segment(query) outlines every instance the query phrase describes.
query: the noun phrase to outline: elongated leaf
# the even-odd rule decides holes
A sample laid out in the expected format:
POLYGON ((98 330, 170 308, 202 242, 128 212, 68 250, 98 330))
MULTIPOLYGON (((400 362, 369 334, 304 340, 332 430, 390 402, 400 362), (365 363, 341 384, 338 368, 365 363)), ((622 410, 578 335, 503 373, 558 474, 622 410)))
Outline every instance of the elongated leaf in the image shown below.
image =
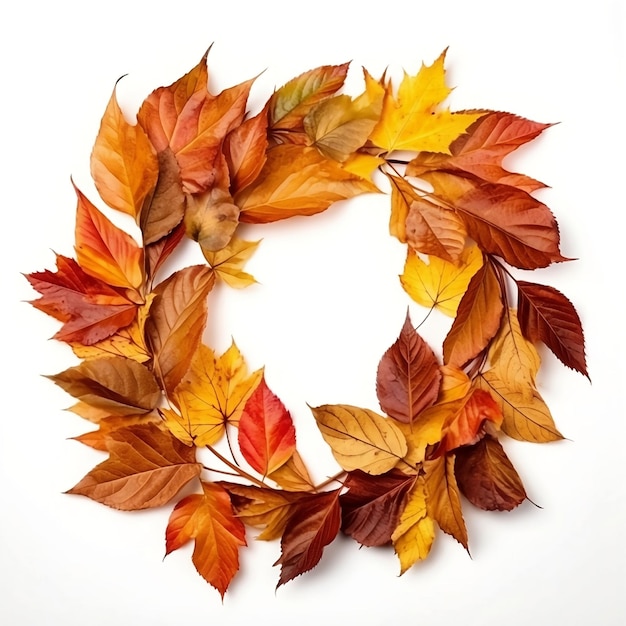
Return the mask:
POLYGON ((199 574, 221 593, 222 598, 239 568, 239 548, 246 545, 245 530, 242 522, 234 516, 228 494, 219 484, 202 482, 203 493, 187 496, 178 503, 171 514, 166 531, 166 555, 179 548, 192 539, 195 540, 192 560, 199 574))
POLYGON ((286 526, 281 542, 281 555, 275 565, 281 565, 281 572, 277 588, 303 573, 310 570, 316 566, 322 557, 324 547, 332 542, 338 534, 340 527, 339 489, 334 491, 317 494, 312 494, 304 497, 295 505, 295 509, 286 526))
POLYGON ((86 496, 105 505, 122 510, 136 510, 160 506, 171 500, 183 486, 201 474, 202 464, 195 462, 195 449, 184 445, 154 424, 145 424, 116 430, 106 437, 106 446, 111 456, 92 470, 75 486, 66 493, 86 496))
POLYGON ((580 319, 572 303, 560 292, 552 287, 518 280, 518 314, 520 326, 525 337, 533 341, 541 341, 546 344, 559 360, 566 366, 576 370, 588 377, 586 363, 584 337, 580 319))
POLYGON ((438 395, 441 378, 441 373, 434 353, 414 329, 407 310, 407 316, 398 340, 385 352, 379 364, 377 372, 376 391, 382 410, 400 422, 411 423, 421 411, 434 403, 438 395))
POLYGON ((370 474, 382 474, 392 469, 407 453, 407 445, 403 434, 393 422, 369 410, 347 405, 325 405, 315 408, 311 408, 323 437, 330 447, 336 460, 344 470, 349 471, 359 469, 370 474))
POLYGON ((281 401, 268 387, 263 377, 246 402, 239 421, 238 440, 241 453, 249 464, 258 472, 265 476, 273 472, 286 463, 295 450, 296 441, 294 425, 290 415, 281 401))
POLYGON ((177 272, 157 286, 155 290, 156 297, 146 324, 146 334, 153 354, 155 374, 169 393, 173 392, 189 367, 196 348, 200 341, 206 322, 207 309, 206 298, 214 283, 214 275, 206 266, 191 266, 177 272))
POLYGON ((414 485, 416 477, 406 475, 396 469, 385 474, 374 477, 358 470, 350 473, 343 484, 349 490, 339 497, 342 511, 342 530, 361 544, 367 546, 379 546, 389 543, 406 503, 408 493, 414 485))

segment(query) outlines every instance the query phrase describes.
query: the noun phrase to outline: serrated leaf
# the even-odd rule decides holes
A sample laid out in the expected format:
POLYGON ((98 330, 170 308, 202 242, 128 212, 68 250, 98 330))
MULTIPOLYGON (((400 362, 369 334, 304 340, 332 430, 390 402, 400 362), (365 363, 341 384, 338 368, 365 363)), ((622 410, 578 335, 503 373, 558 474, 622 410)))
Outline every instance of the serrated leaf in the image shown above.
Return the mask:
POLYGON ((347 471, 359 469, 370 474, 382 474, 390 470, 406 455, 407 447, 405 437, 397 426, 391 421, 369 410, 347 405, 325 405, 311 409, 324 438, 330 447, 335 458, 342 468, 347 471))

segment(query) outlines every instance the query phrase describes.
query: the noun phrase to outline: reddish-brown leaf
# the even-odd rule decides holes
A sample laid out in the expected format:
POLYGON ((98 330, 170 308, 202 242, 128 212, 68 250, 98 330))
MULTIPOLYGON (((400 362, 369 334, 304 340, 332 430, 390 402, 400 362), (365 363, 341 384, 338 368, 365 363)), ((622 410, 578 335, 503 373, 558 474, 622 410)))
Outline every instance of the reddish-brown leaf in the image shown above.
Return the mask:
POLYGON ((192 560, 199 574, 221 593, 222 598, 239 568, 239 548, 246 545, 244 524, 233 515, 229 494, 219 484, 202 482, 203 493, 190 495, 178 502, 170 516, 166 532, 166 556, 192 539, 195 540, 192 560))
POLYGON ((585 354, 584 336, 580 319, 572 303, 560 292, 553 287, 522 281, 517 281, 518 293, 518 317, 522 331, 525 337, 532 341, 543 341, 562 363, 588 377, 585 354))
POLYGON ((454 472, 455 462, 455 454, 447 454, 433 460, 425 462, 424 466, 427 491, 427 508, 429 516, 433 518, 442 530, 456 539, 468 551, 468 538, 467 531, 463 517, 459 491, 454 472))
POLYGON ((485 349, 500 327, 500 320, 504 309, 500 285, 494 269, 491 263, 486 262, 472 278, 469 284, 468 288, 459 305, 456 317, 443 345, 444 363, 462 368, 485 349))
POLYGON ((58 374, 48 377, 72 396, 91 406, 107 412, 111 415, 125 416, 145 414, 156 408, 161 398, 161 391, 152 373, 143 365, 132 359, 114 356, 87 360, 58 374))
POLYGON ((287 524, 281 542, 281 556, 274 565, 281 565, 281 573, 277 587, 310 570, 316 566, 321 559, 324 547, 334 540, 340 529, 341 518, 339 500, 339 495, 341 488, 333 491, 308 495, 294 505, 294 511, 287 524))
POLYGON ((146 325, 146 335, 153 353, 155 375, 162 383, 168 393, 172 393, 188 369, 201 338, 206 323, 207 307, 206 298, 214 283, 214 273, 205 266, 190 266, 177 272, 158 285, 154 292, 157 296, 152 305, 146 325))
POLYGON ((389 543, 406 503, 406 497, 416 480, 416 476, 408 476, 396 469, 382 475, 373 476, 358 470, 350 473, 343 484, 349 490, 339 497, 342 513, 342 530, 364 546, 379 546, 389 543))
POLYGON ((459 170, 473 174, 488 182, 506 184, 530 192, 546 186, 525 175, 511 173, 502 167, 503 158, 522 145, 534 139, 551 124, 538 123, 509 113, 496 111, 485 115, 475 122, 459 137, 450 146, 450 155, 431 152, 421 152, 409 165, 406 172, 413 176, 419 176, 428 170, 459 170))
POLYGON ((110 455, 108 459, 93 469, 75 486, 66 493, 86 496, 105 505, 122 510, 136 510, 160 506, 171 500, 183 486, 200 475, 203 466, 195 461, 195 448, 189 448, 177 440, 168 432, 153 424, 148 424, 119 429, 106 436, 106 444, 110 455))
POLYGON ((185 235, 185 227, 182 221, 171 232, 152 244, 146 245, 145 249, 145 253, 147 261, 147 274, 150 279, 154 278, 159 269, 165 262, 177 247, 185 235))
POLYGON ((405 423, 411 423, 418 414, 437 400, 441 379, 441 374, 437 360, 432 350, 414 329, 407 310, 406 319, 398 339, 384 354, 379 364, 377 373, 376 390, 381 408, 391 417, 405 423))
POLYGON ((295 450, 296 441, 295 430, 291 416, 281 401, 268 387, 263 377, 260 382, 246 403, 239 421, 238 438, 239 447, 243 456, 253 469, 265 476, 273 472, 286 463, 295 450))
POLYGON ((498 440, 486 434, 479 442, 472 446, 460 448, 456 451, 455 474, 461 493, 474 505, 485 510, 511 510, 523 502, 527 496, 520 478, 498 440))
POLYGON ((86 345, 92 345, 103 339, 112 335, 120 329, 131 324, 137 313, 138 305, 130 301, 119 291, 100 280, 89 275, 72 258, 56 255, 57 272, 46 270, 25 275, 33 287, 43 296, 31 302, 33 306, 63 323, 62 327, 53 338, 69 343, 76 342, 86 345))

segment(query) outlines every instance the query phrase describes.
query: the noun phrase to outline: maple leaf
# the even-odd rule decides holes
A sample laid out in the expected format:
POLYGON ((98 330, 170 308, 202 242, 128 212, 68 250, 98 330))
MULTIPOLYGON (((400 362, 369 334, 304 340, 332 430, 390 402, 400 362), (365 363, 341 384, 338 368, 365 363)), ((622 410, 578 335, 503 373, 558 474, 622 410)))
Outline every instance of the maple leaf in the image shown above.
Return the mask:
POLYGON ((189 445, 203 446, 215 444, 222 436, 227 423, 238 423, 246 402, 264 375, 262 368, 249 375, 246 363, 234 341, 228 350, 218 358, 211 349, 203 344, 199 345, 190 362, 190 367, 171 396, 172 400, 180 410, 180 414, 164 410, 166 417, 166 425, 177 438, 189 445))
POLYGON ((454 472, 455 454, 447 454, 424 463, 424 475, 427 492, 426 502, 428 513, 444 532, 452 536, 468 551, 468 536, 462 512, 459 490, 454 472))
POLYGON ((349 62, 335 66, 321 66, 303 73, 291 80, 274 92, 268 103, 270 130, 273 136, 289 141, 289 134, 283 131, 303 130, 303 120, 315 105, 332 95, 343 86, 349 67, 349 62))
POLYGON ((382 410, 400 422, 411 423, 418 414, 436 401, 441 379, 441 373, 434 353, 414 329, 408 312, 398 340, 384 353, 377 370, 376 391, 382 410))
POLYGON ((267 154, 267 160, 263 169, 254 183, 235 195, 235 202, 241 210, 241 222, 262 223, 271 222, 299 215, 310 216, 326 210, 332 203, 364 193, 379 191, 373 183, 343 169, 339 163, 326 158, 315 148, 296 145, 280 145, 271 149, 267 154))
POLYGON ((497 439, 487 435, 477 443, 471 446, 460 448, 456 451, 455 468, 455 475, 462 494, 474 505, 485 510, 511 510, 523 502, 527 496, 521 480, 497 439))
POLYGON ((347 405, 325 405, 311 409, 324 439, 331 448, 333 455, 342 468, 347 471, 359 469, 370 474, 382 474, 392 469, 407 453, 407 445, 404 435, 393 422, 369 410, 347 405))
POLYGON ((256 539, 270 541, 281 537, 294 509, 294 504, 298 502, 304 497, 302 493, 278 490, 260 487, 221 482, 220 484, 229 492, 233 508, 237 517, 246 525, 258 528, 263 528, 263 532, 256 539))
POLYGON ((281 571, 277 588, 301 574, 314 568, 321 559, 324 547, 332 542, 339 532, 341 520, 339 500, 340 489, 332 491, 304 496, 294 505, 294 509, 287 523, 281 541, 281 555, 274 565, 281 565, 281 571))
POLYGON ((517 440, 539 443, 554 441, 564 439, 556 427, 550 411, 538 391, 532 387, 522 390, 514 383, 509 380, 503 381, 497 371, 489 370, 475 378, 475 387, 488 391, 493 399, 498 403, 503 416, 502 429, 505 434, 517 440))
POLYGON ((29 282, 43 297, 30 302, 34 307, 62 322, 63 326, 53 338, 69 343, 78 342, 84 345, 92 345, 113 334, 132 323, 136 316, 138 305, 128 299, 119 291, 102 281, 86 273, 75 260, 61 255, 56 255, 57 272, 46 270, 25 275, 29 282))
POLYGON ((588 377, 585 354, 584 336, 580 319, 573 305, 563 294, 553 287, 522 281, 517 281, 518 295, 518 317, 521 329, 525 337, 533 341, 542 341, 555 355, 563 364, 579 372, 588 377))
POLYGON ((501 287, 494 268, 491 263, 486 263, 472 277, 467 289, 460 302, 456 317, 450 330, 443 343, 444 363, 463 367, 485 349, 498 331, 503 310, 501 287))
POLYGON ((218 484, 202 481, 203 493, 187 496, 177 503, 169 519, 166 531, 166 556, 194 538, 194 546, 192 561, 199 574, 223 596, 239 568, 239 548, 246 545, 244 524, 233 515, 229 494, 218 484))
POLYGON ((250 466, 265 477, 286 463, 295 450, 296 443, 295 430, 291 416, 279 398, 270 390, 262 376, 260 381, 246 402, 239 420, 238 441, 241 453, 250 466))
POLYGON ((159 153, 169 147, 175 155, 179 165, 184 190, 188 193, 201 193, 213 187, 228 188, 228 170, 224 159, 222 168, 207 167, 206 163, 214 163, 220 153, 225 136, 243 121, 247 99, 253 79, 225 90, 216 96, 208 91, 207 51, 198 64, 189 72, 169 86, 156 89, 143 102, 138 113, 138 121, 159 153))
POLYGON ((455 317, 461 299, 466 292, 471 279, 476 274, 483 264, 483 258, 479 248, 472 244, 463 251, 457 263, 451 263, 434 256, 429 258, 428 263, 424 262, 412 249, 408 249, 403 273, 400 277, 401 284, 410 297, 419 304, 430 308, 434 307, 447 315, 455 317))
POLYGON ((154 291, 156 295, 146 325, 146 334, 154 359, 154 371, 168 393, 172 393, 188 369, 196 347, 200 342, 206 322, 207 309, 206 298, 214 283, 214 274, 206 266, 191 266, 175 273, 157 286, 154 291))
POLYGON ((136 510, 160 506, 168 502, 179 492, 182 487, 201 474, 202 464, 195 462, 195 449, 187 447, 154 424, 146 424, 119 429, 106 436, 105 441, 110 457, 94 468, 76 485, 66 493, 85 496, 113 508, 124 510, 136 510))
POLYGON ((243 266, 258 247, 260 240, 255 242, 242 240, 234 236, 227 246, 218 251, 210 251, 203 248, 202 251, 205 258, 216 274, 216 276, 230 286, 236 288, 243 288, 255 283, 256 281, 253 276, 246 272, 242 271, 243 266))
POLYGON ((510 173, 501 166, 503 158, 522 145, 534 139, 551 125, 534 122, 513 114, 498 111, 488 113, 476 121, 461 135, 449 145, 449 154, 430 152, 421 152, 409 164, 406 171, 407 175, 418 177, 429 170, 456 170, 472 174, 486 181, 513 186, 529 192, 546 186, 525 175, 510 173))
POLYGON ((451 263, 457 262, 465 247, 466 234, 464 224, 454 211, 431 202, 427 197, 418 194, 416 189, 404 178, 391 175, 387 175, 391 183, 391 204, 390 233, 401 241, 409 244, 415 251, 428 255, 433 255, 451 263))
POLYGON ((363 546, 379 546, 389 543, 406 503, 408 493, 414 485, 416 477, 406 475, 395 469, 387 473, 374 477, 358 470, 350 472, 343 485, 349 490, 340 496, 342 515, 342 531, 351 536, 363 546))
POLYGON ((108 206, 137 218, 146 197, 153 189, 157 181, 159 166, 155 150, 141 126, 128 124, 119 106, 114 89, 104 114, 91 156, 90 165, 91 173, 98 192, 108 206))
POLYGON ((449 144, 485 113, 451 113, 449 109, 441 110, 440 105, 452 91, 445 83, 444 63, 446 51, 430 66, 422 65, 420 70, 414 77, 405 73, 395 97, 390 80, 385 86, 385 95, 381 117, 370 137, 373 143, 387 152, 401 150, 418 151, 429 151, 449 153, 449 144))
POLYGON ((108 414, 122 416, 148 413, 158 405, 161 397, 161 391, 153 375, 148 368, 134 360, 116 356, 91 359, 55 375, 48 377, 54 382, 71 395, 88 405, 107 412, 108 414))
POLYGON ((435 535, 435 527, 432 519, 428 514, 426 499, 426 490, 424 478, 420 476, 415 482, 408 496, 407 503, 400 517, 399 523, 392 535, 394 549, 399 558, 401 566, 401 576, 418 561, 426 558, 430 551, 435 535))
POLYGON ((77 262, 88 274, 113 286, 138 290, 143 283, 143 251, 128 234, 118 228, 109 220, 75 187, 78 199, 75 231, 77 262))

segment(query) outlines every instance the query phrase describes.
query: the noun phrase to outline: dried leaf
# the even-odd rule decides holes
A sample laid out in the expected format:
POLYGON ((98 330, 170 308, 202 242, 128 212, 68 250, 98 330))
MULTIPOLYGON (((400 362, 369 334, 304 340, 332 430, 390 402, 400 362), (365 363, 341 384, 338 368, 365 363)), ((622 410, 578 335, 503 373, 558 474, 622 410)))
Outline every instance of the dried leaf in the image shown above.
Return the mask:
POLYGON ((272 480, 278 484, 281 488, 290 491, 316 491, 315 485, 300 455, 296 449, 287 462, 268 476, 272 480))
POLYGON ((253 276, 246 272, 242 271, 243 266, 255 251, 261 241, 246 241, 233 236, 227 246, 218 251, 211 251, 203 248, 202 251, 205 258, 215 272, 218 278, 222 280, 231 287, 238 288, 243 288, 255 283, 256 281, 253 276))

